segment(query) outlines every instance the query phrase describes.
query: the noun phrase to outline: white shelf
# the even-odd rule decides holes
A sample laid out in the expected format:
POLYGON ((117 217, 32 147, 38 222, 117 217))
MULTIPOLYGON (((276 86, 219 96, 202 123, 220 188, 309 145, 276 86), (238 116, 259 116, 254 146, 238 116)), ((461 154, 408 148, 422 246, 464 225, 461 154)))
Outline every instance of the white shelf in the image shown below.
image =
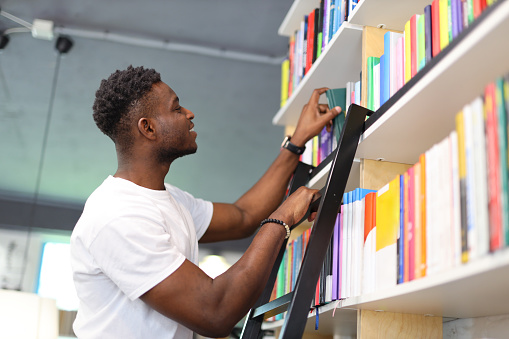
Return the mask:
POLYGON ((395 0, 362 0, 355 8, 353 12, 349 17, 349 22, 353 24, 376 27, 381 24, 385 25, 384 29, 403 31, 405 23, 415 14, 423 14, 426 6, 431 4, 432 0, 421 0, 399 1, 395 4, 395 0))
POLYGON ((360 79, 362 30, 361 26, 344 23, 312 66, 292 95, 287 101, 286 105, 279 110, 273 119, 273 124, 278 125, 286 125, 295 126, 299 117, 303 107, 308 101, 314 88, 326 87, 333 88, 344 87, 348 81, 357 81, 360 79))
MULTIPOLYGON (((439 316, 446 318, 471 318, 509 314, 509 293, 500 292, 508 290, 509 272, 509 248, 440 273, 396 286, 389 289, 358 297, 349 298, 340 302, 337 309, 337 302, 333 302, 320 308, 319 315, 319 328, 318 333, 326 335, 336 334, 347 335, 355 335, 356 327, 356 309, 439 316), (334 318, 332 315, 336 307, 334 318)), ((313 310, 308 317, 305 332, 313 332, 315 323, 315 311, 313 310)), ((264 323, 263 328, 268 329, 280 328, 283 324, 283 320, 264 323)))
POLYGON ((497 77, 509 72, 509 43, 507 43, 507 35, 509 31, 509 1, 504 1, 470 32, 465 38, 460 41, 440 60, 370 127, 363 134, 356 154, 357 158, 376 159, 382 158, 387 161, 411 164, 416 163, 420 155, 447 136, 455 127, 455 115, 467 104, 482 93, 486 85, 497 77))
POLYGON ((437 274, 396 286, 385 291, 376 292, 372 294, 348 299, 343 302, 343 307, 374 310, 380 310, 401 313, 424 314, 457 318, 471 318, 476 317, 509 314, 509 295, 508 291, 509 273, 509 248, 505 250, 491 254, 468 263, 437 274))
POLYGON ((300 24, 303 19, 305 15, 307 15, 314 9, 319 7, 319 0, 295 0, 292 5, 284 19, 278 30, 278 35, 289 37, 294 34, 296 30, 300 29, 300 24))

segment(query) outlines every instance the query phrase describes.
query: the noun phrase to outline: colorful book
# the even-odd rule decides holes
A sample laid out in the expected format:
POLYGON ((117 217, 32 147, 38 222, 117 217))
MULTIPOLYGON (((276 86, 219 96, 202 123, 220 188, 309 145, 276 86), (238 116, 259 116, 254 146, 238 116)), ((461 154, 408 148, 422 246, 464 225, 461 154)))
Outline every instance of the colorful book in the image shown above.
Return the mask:
POLYGON ((311 67, 313 63, 315 55, 313 52, 315 49, 316 44, 315 43, 315 31, 314 33, 315 25, 315 10, 313 9, 307 17, 307 38, 306 57, 305 70, 305 74, 307 74, 311 67))
POLYGON ((288 98, 288 93, 289 71, 289 67, 290 63, 289 59, 285 59, 282 63, 281 68, 281 88, 280 103, 280 107, 282 107, 285 105, 288 98))
POLYGON ((497 124, 499 155, 499 164, 500 182, 499 189, 500 193, 499 200, 500 198, 501 221, 501 246, 509 245, 506 239, 507 230, 509 229, 509 217, 508 174, 508 128, 507 123, 508 123, 506 107, 504 97, 504 79, 500 77, 496 80, 494 85, 495 89, 495 103, 497 114, 497 118, 498 124, 497 124))
POLYGON ((439 19, 440 41, 440 49, 443 50, 449 43, 449 11, 448 0, 439 0, 439 19))
POLYGON ((417 15, 412 16, 410 20, 410 43, 411 53, 410 51, 411 57, 411 76, 414 77, 418 70, 418 34, 418 20, 420 16, 420 15, 415 14, 417 15))
POLYGON ((422 15, 418 18, 417 25, 417 67, 418 71, 422 69, 424 66, 426 62, 425 51, 426 48, 425 43, 425 17, 426 16, 422 15))
POLYGON ((375 104, 375 92, 379 88, 375 87, 374 72, 374 67, 380 63, 380 58, 376 57, 368 57, 367 62, 367 78, 368 82, 367 87, 367 108, 372 111, 376 111, 375 104))
POLYGON ((326 91, 326 97, 329 108, 331 109, 338 106, 341 107, 342 111, 333 121, 333 131, 336 141, 340 141, 339 140, 345 121, 345 115, 347 111, 347 105, 346 101, 347 95, 347 88, 336 88, 334 89, 330 89, 326 91))
POLYGON ((426 173, 426 158, 424 153, 419 156, 419 162, 421 169, 420 197, 421 207, 421 255, 417 270, 420 272, 415 276, 422 277, 426 276, 427 268, 427 247, 426 240, 427 242, 426 233, 427 226, 426 211, 427 202, 426 193, 426 180, 427 182, 426 173))
POLYGON ((361 290, 364 295, 374 291, 375 271, 376 238, 376 192, 366 194, 365 200, 365 211, 364 236, 363 259, 362 270, 363 268, 362 281, 362 286, 361 290))
POLYGON ((467 262, 469 257, 468 252, 469 252, 468 248, 467 235, 468 230, 467 225, 467 203, 466 198, 467 194, 466 187, 466 159, 464 127, 464 120, 463 113, 461 110, 456 116, 456 127, 458 142, 458 161, 459 169, 460 191, 460 200, 461 222, 461 232, 462 254, 462 261, 463 263, 467 262))
POLYGON ((404 33, 405 39, 405 46, 404 44, 405 52, 405 83, 406 83, 410 80, 412 76, 411 71, 411 39, 410 24, 410 20, 405 23, 404 33))
POLYGON ((397 240, 400 217, 400 180, 399 175, 377 192, 376 203, 377 208, 376 217, 376 276, 376 290, 382 290, 397 284, 397 240))
POLYGON ((441 51, 440 36, 440 17, 439 4, 439 0, 433 0, 431 7, 431 19, 432 41, 432 56, 434 57, 441 51))
POLYGON ((424 8, 424 32, 425 58, 425 62, 426 64, 430 62, 432 58, 432 12, 431 5, 429 5, 424 8))

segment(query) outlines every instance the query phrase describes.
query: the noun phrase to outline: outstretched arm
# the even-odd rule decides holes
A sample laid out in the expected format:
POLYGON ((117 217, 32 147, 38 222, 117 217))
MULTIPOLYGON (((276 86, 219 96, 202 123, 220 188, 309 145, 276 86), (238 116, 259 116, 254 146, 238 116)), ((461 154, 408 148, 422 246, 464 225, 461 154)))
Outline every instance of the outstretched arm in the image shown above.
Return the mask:
MULTIPOLYGON (((214 279, 210 278, 193 263, 186 261, 173 273, 141 297, 143 301, 162 314, 180 323, 201 335, 212 337, 223 337, 228 335, 233 328, 254 304, 262 292, 270 274, 269 267, 273 266, 286 234, 284 227, 274 223, 266 223, 259 231, 245 254, 230 268, 226 272, 214 279)), ((270 217, 281 220, 290 226, 302 219, 309 207, 314 195, 318 191, 301 187, 286 200, 270 217)))
MULTIPOLYGON (((299 161, 299 156, 283 148, 280 153, 259 181, 233 204, 214 203, 214 210, 212 219, 208 229, 199 242, 211 242, 243 238, 252 234, 257 228, 262 220, 275 210, 282 200, 291 177, 299 161)), ((329 88, 320 88, 314 90, 309 101, 304 107, 291 140, 296 146, 304 146, 306 142, 319 133, 326 126, 331 127, 333 118, 341 112, 340 107, 329 110, 327 105, 319 104, 319 97, 329 88)))

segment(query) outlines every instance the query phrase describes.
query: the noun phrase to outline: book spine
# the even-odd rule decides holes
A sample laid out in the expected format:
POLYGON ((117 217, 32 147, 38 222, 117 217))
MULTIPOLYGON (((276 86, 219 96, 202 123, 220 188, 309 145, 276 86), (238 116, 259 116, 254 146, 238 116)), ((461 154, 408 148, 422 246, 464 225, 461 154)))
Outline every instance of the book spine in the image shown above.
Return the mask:
POLYGON ((405 83, 406 83, 410 80, 412 76, 411 71, 411 39, 410 24, 410 20, 405 23, 404 33, 405 37, 405 83))
POLYGON ((440 38, 440 19, 439 14, 440 16, 439 5, 439 0, 433 0, 432 4, 431 5, 431 18, 432 40, 432 56, 434 57, 439 53, 441 49, 440 38))
POLYGON ((439 16, 440 24, 439 22, 440 32, 440 49, 443 50, 449 43, 449 25, 448 4, 448 0, 439 0, 439 16))
POLYGON ((425 51, 425 63, 429 63, 431 60, 433 54, 432 51, 433 46, 432 41, 432 32, 431 5, 429 5, 425 7, 424 12, 424 17, 425 17, 424 21, 425 51))

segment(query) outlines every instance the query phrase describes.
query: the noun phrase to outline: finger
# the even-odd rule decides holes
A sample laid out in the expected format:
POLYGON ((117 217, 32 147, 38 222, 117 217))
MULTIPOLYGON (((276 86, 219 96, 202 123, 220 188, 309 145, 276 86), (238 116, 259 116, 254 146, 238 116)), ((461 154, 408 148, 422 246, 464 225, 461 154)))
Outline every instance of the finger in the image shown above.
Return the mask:
POLYGON ((316 216, 317 212, 312 212, 308 217, 308 221, 311 222, 316 218, 316 216))
POLYGON ((326 113, 329 109, 328 105, 326 104, 319 104, 318 106, 320 113, 326 113))
POLYGON ((326 92, 329 88, 325 87, 321 87, 323 88, 318 88, 313 91, 310 99, 309 102, 318 103, 320 95, 326 92))

